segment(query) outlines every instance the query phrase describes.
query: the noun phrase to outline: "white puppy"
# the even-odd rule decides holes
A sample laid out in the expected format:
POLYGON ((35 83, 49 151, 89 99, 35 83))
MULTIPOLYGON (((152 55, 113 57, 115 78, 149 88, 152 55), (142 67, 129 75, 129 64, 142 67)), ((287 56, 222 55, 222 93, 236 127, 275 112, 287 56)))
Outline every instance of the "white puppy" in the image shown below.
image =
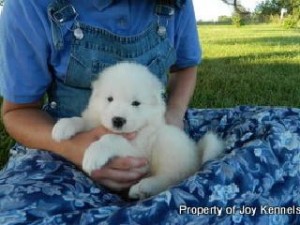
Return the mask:
POLYGON ((130 141, 119 135, 113 134, 104 135, 97 141, 91 144, 86 151, 84 157, 82 164, 83 170, 89 174, 94 170, 103 167, 112 157, 125 156, 146 157, 149 161, 150 175, 131 187, 129 193, 129 198, 142 199, 154 195, 164 190, 196 172, 202 163, 215 157, 222 152, 223 148, 222 143, 215 134, 211 133, 206 134, 202 140, 197 145, 181 130, 173 126, 167 125, 165 121, 165 115, 166 107, 162 95, 163 91, 163 87, 159 80, 144 66, 133 63, 123 62, 108 68, 104 70, 93 84, 92 94, 87 109, 82 113, 82 117, 77 117, 60 119, 53 128, 52 134, 53 138, 57 141, 68 139, 79 132, 89 130, 101 125, 116 133, 122 133, 137 132, 136 138, 130 141))

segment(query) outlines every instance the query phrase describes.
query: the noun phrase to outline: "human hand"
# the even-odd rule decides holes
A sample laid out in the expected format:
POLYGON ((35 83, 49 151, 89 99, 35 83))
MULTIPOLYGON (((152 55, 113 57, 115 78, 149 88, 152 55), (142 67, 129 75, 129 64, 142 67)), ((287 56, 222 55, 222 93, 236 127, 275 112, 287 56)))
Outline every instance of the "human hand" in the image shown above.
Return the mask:
MULTIPOLYGON (((85 132, 81 132, 75 135, 71 138, 67 140, 64 140, 59 143, 60 147, 63 150, 60 150, 61 154, 67 159, 72 162, 80 168, 82 167, 82 162, 84 154, 87 148, 93 143, 97 141, 104 135, 108 134, 112 134, 113 133, 102 126, 100 126, 85 132)), ((130 133, 126 134, 121 135, 126 139, 130 140, 134 139, 136 135, 136 133, 130 133)))
POLYGON ((94 170, 91 174, 91 178, 98 183, 114 191, 121 191, 127 189, 138 182, 142 178, 147 174, 148 170, 148 164, 147 160, 143 158, 129 157, 116 157, 109 161, 105 166, 100 169, 94 170))
MULTIPOLYGON (((91 172, 90 176, 94 181, 115 191, 120 191, 128 188, 139 181, 142 177, 146 175, 147 171, 147 160, 143 158, 127 157, 118 157, 112 159, 101 168, 98 169, 91 172)), ((91 144, 99 140, 103 135, 112 134, 112 132, 101 126, 88 131, 80 133, 71 138, 69 142, 72 144, 72 153, 70 157, 67 158, 70 160, 81 168, 85 152, 91 144)), ((129 133, 120 135, 129 140, 135 139, 136 133, 129 133)), ((101 154, 101 149, 99 149, 99 154, 101 154)))

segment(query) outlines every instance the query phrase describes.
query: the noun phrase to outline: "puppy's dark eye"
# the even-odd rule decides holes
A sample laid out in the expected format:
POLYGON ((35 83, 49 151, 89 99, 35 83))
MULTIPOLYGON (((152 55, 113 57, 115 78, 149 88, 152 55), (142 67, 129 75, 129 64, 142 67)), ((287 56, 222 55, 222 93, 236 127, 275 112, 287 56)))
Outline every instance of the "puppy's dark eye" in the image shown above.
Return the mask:
POLYGON ((141 103, 138 101, 133 101, 132 104, 132 106, 136 106, 136 107, 140 105, 141 103))
POLYGON ((111 96, 107 98, 107 100, 108 102, 112 102, 113 100, 113 96, 112 98, 111 96))

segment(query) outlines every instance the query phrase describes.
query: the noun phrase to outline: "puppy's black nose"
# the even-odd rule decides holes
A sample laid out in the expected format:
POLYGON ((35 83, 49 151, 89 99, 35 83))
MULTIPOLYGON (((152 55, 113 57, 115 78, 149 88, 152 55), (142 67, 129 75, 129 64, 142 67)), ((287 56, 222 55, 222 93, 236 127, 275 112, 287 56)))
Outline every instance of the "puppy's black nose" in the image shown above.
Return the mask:
POLYGON ((113 116, 112 121, 114 127, 119 129, 123 127, 126 122, 126 119, 125 119, 121 117, 114 117, 113 116))

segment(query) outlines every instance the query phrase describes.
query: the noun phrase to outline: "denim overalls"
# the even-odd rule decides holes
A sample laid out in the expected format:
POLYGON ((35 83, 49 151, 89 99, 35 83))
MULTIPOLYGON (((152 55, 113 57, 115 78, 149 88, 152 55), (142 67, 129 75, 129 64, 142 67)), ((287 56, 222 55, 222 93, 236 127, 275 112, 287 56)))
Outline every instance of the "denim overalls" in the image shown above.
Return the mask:
POLYGON ((115 64, 121 61, 133 61, 145 65, 166 85, 167 83, 169 68, 176 62, 176 54, 175 50, 171 45, 166 34, 168 19, 174 15, 175 7, 179 8, 183 5, 184 1, 177 1, 172 5, 170 5, 172 1, 166 1, 158 0, 154 9, 157 19, 150 24, 144 31, 134 36, 119 36, 104 29, 95 28, 80 22, 80 18, 75 9, 68 0, 57 0, 47 8, 52 27, 52 36, 56 50, 59 51, 64 47, 64 38, 72 39, 70 59, 67 71, 63 80, 55 78, 48 92, 49 104, 46 109, 54 118, 65 117, 79 116, 86 106, 91 93, 91 84, 99 75, 104 68, 115 64), (63 37, 62 31, 69 28, 66 37, 63 37))

